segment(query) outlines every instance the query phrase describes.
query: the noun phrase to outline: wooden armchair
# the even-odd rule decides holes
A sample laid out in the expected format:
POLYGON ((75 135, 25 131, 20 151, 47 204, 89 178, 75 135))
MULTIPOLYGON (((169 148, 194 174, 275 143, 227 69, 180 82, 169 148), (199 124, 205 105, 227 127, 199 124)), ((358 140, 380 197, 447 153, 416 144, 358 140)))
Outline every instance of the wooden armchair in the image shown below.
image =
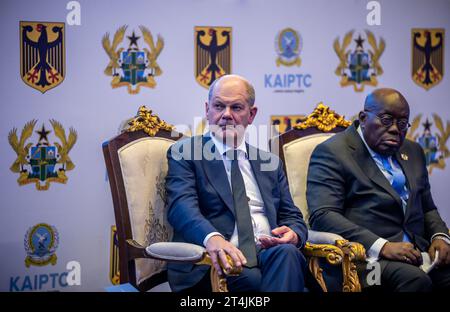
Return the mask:
MULTIPOLYGON (((167 172, 167 164, 166 153, 172 144, 183 137, 170 126, 143 106, 139 110, 138 114, 135 118, 130 120, 124 132, 103 144, 103 151, 110 183, 115 215, 119 248, 119 267, 120 283, 130 283, 139 290, 146 291, 161 283, 167 281, 166 261, 181 261, 199 264, 212 265, 210 258, 203 247, 191 244, 177 243, 170 242, 172 235, 172 230, 166 219, 166 199, 164 183, 167 172)), ((226 291, 226 279, 219 277, 215 269, 211 265, 211 274, 212 290, 217 291, 226 291)), ((233 274, 239 273, 234 270, 233 274)))
MULTIPOLYGON (((319 103, 313 113, 306 117, 292 129, 274 138, 270 144, 272 152, 279 155, 283 162, 291 194, 295 203, 301 210, 307 224, 309 216, 306 199, 306 187, 308 167, 311 155, 315 147, 338 132, 345 130, 351 123, 321 103, 319 103)), ((343 281, 343 292, 360 292, 361 288, 356 269, 356 262, 365 260, 365 249, 361 244, 348 241, 336 234, 320 232, 309 230, 309 240, 305 248, 305 254, 310 257, 309 264, 311 271, 323 290, 328 291, 322 276, 322 270, 319 265, 319 257, 315 254, 320 251, 327 255, 327 262, 333 265, 342 265, 343 281), (334 254, 329 252, 333 248, 338 248, 341 252, 342 258, 335 259, 334 254)))

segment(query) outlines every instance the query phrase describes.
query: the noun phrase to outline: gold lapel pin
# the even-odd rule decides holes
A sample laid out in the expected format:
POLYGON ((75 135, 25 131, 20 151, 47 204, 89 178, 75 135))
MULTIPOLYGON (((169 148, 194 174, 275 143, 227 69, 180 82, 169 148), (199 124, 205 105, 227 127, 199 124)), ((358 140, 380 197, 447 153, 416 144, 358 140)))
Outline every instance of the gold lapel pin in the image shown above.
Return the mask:
POLYGON ((401 156, 402 159, 406 161, 408 160, 408 156, 407 155, 402 153, 401 156))

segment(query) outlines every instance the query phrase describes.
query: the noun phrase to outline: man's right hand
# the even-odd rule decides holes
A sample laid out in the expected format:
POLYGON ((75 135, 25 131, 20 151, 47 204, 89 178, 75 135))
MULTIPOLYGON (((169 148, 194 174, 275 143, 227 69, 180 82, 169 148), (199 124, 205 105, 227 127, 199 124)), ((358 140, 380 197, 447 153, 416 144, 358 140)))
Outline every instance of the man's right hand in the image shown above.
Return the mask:
POLYGON ((213 264, 219 275, 223 275, 222 269, 219 263, 220 260, 224 268, 227 273, 231 270, 232 266, 228 263, 226 255, 228 254, 232 259, 234 266, 239 269, 248 262, 245 257, 239 249, 219 235, 214 235, 207 240, 206 245, 206 249, 211 258, 213 264))
POLYGON ((418 250, 414 248, 413 244, 406 242, 387 242, 383 247, 380 252, 380 256, 383 258, 393 260, 405 262, 416 266, 420 266, 423 262, 421 254, 418 250))

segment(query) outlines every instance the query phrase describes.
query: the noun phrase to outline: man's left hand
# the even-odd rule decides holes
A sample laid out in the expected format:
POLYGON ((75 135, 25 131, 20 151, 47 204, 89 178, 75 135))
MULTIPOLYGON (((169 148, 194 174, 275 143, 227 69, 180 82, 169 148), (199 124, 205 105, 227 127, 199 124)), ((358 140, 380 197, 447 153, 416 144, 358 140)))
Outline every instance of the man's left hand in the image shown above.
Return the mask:
POLYGON ((260 243, 262 248, 267 248, 280 244, 292 244, 297 245, 299 241, 298 235, 291 229, 289 227, 285 226, 281 226, 281 227, 276 228, 271 231, 274 236, 272 237, 268 237, 264 236, 259 238, 260 243))
POLYGON ((439 251, 439 257, 437 263, 438 266, 442 266, 449 265, 450 263, 450 245, 445 242, 444 240, 440 239, 433 239, 432 243, 428 251, 429 256, 430 254, 431 261, 434 261, 434 259, 436 251, 439 251))

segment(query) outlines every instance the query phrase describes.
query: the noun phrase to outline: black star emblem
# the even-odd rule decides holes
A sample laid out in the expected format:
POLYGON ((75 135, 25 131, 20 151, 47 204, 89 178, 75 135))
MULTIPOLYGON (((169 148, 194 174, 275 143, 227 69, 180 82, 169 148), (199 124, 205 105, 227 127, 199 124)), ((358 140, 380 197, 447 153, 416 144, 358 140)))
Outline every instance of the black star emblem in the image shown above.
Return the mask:
POLYGON ((35 131, 38 135, 39 133, 39 142, 41 142, 43 140, 48 143, 48 140, 47 135, 51 132, 50 130, 46 130, 44 125, 43 123, 41 130, 39 131, 35 131))
POLYGON ((425 122, 426 123, 421 124, 424 126, 424 130, 427 131, 427 130, 430 131, 430 129, 432 125, 433 124, 429 122, 428 117, 425 122))
POLYGON ((133 44, 134 45, 137 47, 138 47, 137 42, 137 40, 141 37, 136 36, 133 30, 132 36, 127 36, 127 37, 130 41, 130 48, 133 44))
POLYGON ((361 35, 359 35, 357 39, 353 40, 356 42, 357 46, 357 48, 359 47, 363 48, 363 43, 365 40, 361 38, 361 35))

